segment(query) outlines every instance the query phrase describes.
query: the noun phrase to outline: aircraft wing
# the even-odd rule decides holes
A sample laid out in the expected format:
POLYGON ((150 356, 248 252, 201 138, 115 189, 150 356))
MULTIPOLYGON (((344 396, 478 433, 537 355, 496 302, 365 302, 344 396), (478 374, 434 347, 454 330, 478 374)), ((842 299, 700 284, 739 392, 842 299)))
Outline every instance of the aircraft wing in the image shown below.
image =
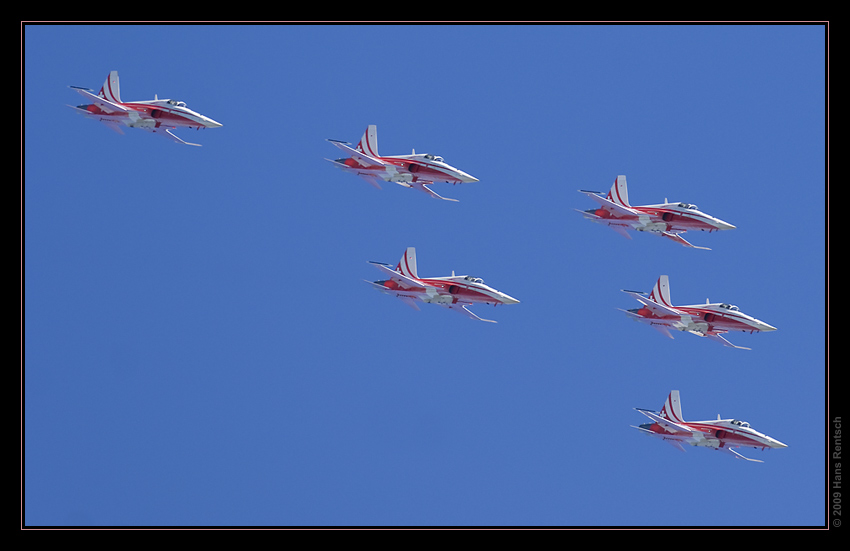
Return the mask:
POLYGON ((352 157, 363 166, 372 167, 385 167, 389 165, 379 159, 366 154, 351 147, 345 142, 329 139, 326 141, 328 141, 352 157))
POLYGON ((369 184, 378 189, 382 189, 381 185, 378 183, 378 179, 374 175, 364 172, 360 169, 354 167, 350 167, 339 161, 325 158, 325 160, 331 163, 336 167, 344 171, 357 175, 369 183, 369 184))
POLYGON ((657 315, 672 316, 681 316, 685 313, 674 308, 665 306, 649 299, 639 292, 626 290, 621 290, 628 294, 646 306, 651 311, 657 315))
POLYGON ((726 331, 721 332, 717 331, 709 331, 705 333, 701 333, 693 331, 690 332, 697 334, 708 338, 725 346, 738 349, 751 350, 750 348, 735 345, 730 342, 721 335, 726 331))
POLYGON ((152 127, 140 127, 162 137, 169 139, 177 143, 187 145, 196 146, 200 147, 202 145, 199 144, 187 142, 181 139, 171 132, 171 130, 163 127, 158 128, 152 127))
POLYGON ((639 212, 630 208, 617 204, 598 194, 598 192, 583 190, 577 190, 600 204, 603 208, 623 216, 640 216, 639 212))
POLYGON ((641 427, 635 426, 630 426, 640 431, 641 433, 658 438, 660 438, 678 449, 683 452, 686 451, 679 440, 677 438, 671 437, 645 429, 641 427))
POLYGON ((91 101, 101 109, 109 113, 129 112, 130 110, 121 105, 109 101, 101 97, 96 95, 85 89, 72 87, 76 91, 91 101))
POLYGON ((67 105, 76 112, 88 118, 95 119, 102 123, 117 133, 123 135, 122 124, 113 117, 96 114, 94 114, 84 109, 75 106, 67 105))
POLYGON ((732 449, 727 447, 716 448, 739 459, 743 459, 747 461, 764 463, 763 461, 755 459, 748 458, 744 456, 732 449))
POLYGON ((415 310, 419 311, 420 309, 416 303, 416 299, 411 296, 406 295, 396 290, 387 287, 376 282, 364 280, 376 289, 384 293, 393 295, 415 310))
POLYGON ((427 289, 428 287, 415 279, 402 274, 392 269, 386 264, 370 261, 369 263, 373 265, 386 274, 394 281, 406 288, 427 289))
POLYGON ((443 306, 451 310, 462 314, 475 320, 493 323, 498 323, 494 320, 491 320, 482 318, 478 316, 472 312, 468 309, 467 305, 455 304, 444 304, 443 306))
POLYGON ((434 182, 420 181, 410 181, 410 186, 429 194, 432 198, 450 201, 455 202, 459 202, 458 200, 450 198, 446 198, 439 195, 428 187, 426 184, 430 184, 434 182))
POLYGON ((368 182, 369 184, 378 189, 382 189, 381 185, 378 182, 377 178, 374 177, 370 175, 358 174, 361 178, 368 182))
POLYGON ((649 418, 663 428, 663 429, 671 434, 676 434, 684 436, 694 436, 695 432, 683 425, 676 423, 665 418, 650 410, 638 408, 633 408, 635 409, 649 418))
POLYGON ((671 328, 679 330, 679 322, 664 320, 660 320, 653 318, 646 318, 630 311, 617 308, 635 321, 647 324, 661 333, 670 339, 674 338, 670 331, 671 328))
POLYGON ((632 238, 626 229, 633 226, 630 224, 613 221, 615 219, 606 219, 599 216, 593 212, 589 212, 584 210, 574 209, 575 211, 580 213, 587 219, 607 226, 626 238, 631 240, 632 238))
POLYGON ((678 243, 684 246, 697 249, 708 250, 712 250, 706 247, 696 246, 690 243, 686 240, 678 233, 666 231, 660 233, 660 235, 678 243))

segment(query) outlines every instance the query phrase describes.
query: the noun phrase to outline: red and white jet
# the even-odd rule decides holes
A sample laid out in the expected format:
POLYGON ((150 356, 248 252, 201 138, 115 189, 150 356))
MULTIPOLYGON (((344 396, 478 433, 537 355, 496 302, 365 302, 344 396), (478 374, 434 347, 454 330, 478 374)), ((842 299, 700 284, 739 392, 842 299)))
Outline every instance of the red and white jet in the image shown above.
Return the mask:
POLYGON ((721 419, 719 414, 717 420, 689 422, 683 420, 678 390, 672 390, 660 413, 640 408, 634 408, 649 418, 654 422, 634 427, 643 433, 667 441, 682 451, 685 451, 682 444, 686 444, 720 450, 738 458, 756 462, 762 461, 745 457, 731 448, 748 447, 764 449, 777 448, 786 448, 787 445, 776 440, 751 428, 749 423, 735 419, 721 419))
POLYGON ((183 141, 171 132, 171 129, 183 127, 197 129, 222 127, 220 123, 187 108, 185 102, 167 99, 160 100, 155 96, 155 100, 126 102, 121 101, 118 75, 118 71, 111 71, 97 96, 93 94, 93 90, 74 86, 69 86, 93 103, 76 106, 69 106, 85 116, 102 122, 117 132, 123 135, 122 126, 143 129, 168 138, 178 143, 196 146, 200 145, 183 141))
POLYGON ((454 184, 476 182, 478 179, 445 163, 442 157, 429 154, 416 154, 414 149, 411 155, 382 156, 378 154, 376 125, 369 125, 355 150, 349 143, 331 139, 327 140, 350 156, 334 160, 326 159, 342 170, 360 176, 376 188, 381 189, 378 180, 393 182, 405 187, 414 188, 429 194, 433 198, 457 202, 456 199, 442 197, 427 186, 436 182, 446 182, 454 184))
POLYGON ((414 247, 408 247, 394 270, 388 264, 371 261, 369 262, 390 277, 390 279, 369 283, 382 292, 399 298, 414 309, 419 310, 416 301, 441 305, 476 320, 496 323, 495 321, 480 318, 468 309, 469 305, 480 303, 494 305, 519 303, 519 301, 484 284, 482 279, 464 275, 456 276, 453 271, 451 277, 421 278, 417 275, 416 253, 414 247))
POLYGON ((748 348, 733 345, 722 336, 725 332, 734 331, 749 332, 776 331, 775 327, 743 313, 734 305, 723 303, 709 303, 707 299, 705 305, 673 306, 670 300, 669 280, 667 275, 661 275, 647 298, 643 292, 622 290, 643 304, 641 308, 621 310, 634 320, 648 324, 670 338, 673 338, 670 329, 689 332, 702 337, 707 337, 728 347, 750 350, 748 348))
POLYGON ((714 231, 736 229, 733 225, 699 211, 696 205, 685 203, 668 203, 665 198, 665 203, 656 205, 630 206, 625 175, 619 175, 605 198, 599 192, 578 190, 600 204, 599 208, 582 211, 576 210, 592 221, 608 226, 627 238, 632 239, 626 230, 642 231, 665 237, 687 247, 710 250, 706 247, 693 246, 680 235, 689 231, 714 231))

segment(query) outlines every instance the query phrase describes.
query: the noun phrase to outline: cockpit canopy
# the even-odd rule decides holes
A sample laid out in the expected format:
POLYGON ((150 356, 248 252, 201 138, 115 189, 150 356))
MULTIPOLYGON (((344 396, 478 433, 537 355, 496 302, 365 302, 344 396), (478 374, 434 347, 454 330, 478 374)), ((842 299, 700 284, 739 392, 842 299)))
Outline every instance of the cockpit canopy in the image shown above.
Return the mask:
POLYGON ((187 107, 185 102, 180 101, 176 100, 170 100, 171 99, 167 100, 168 104, 179 107, 187 107))
POLYGON ((723 303, 718 306, 721 308, 726 309, 732 311, 738 311, 739 309, 736 305, 726 304, 727 303, 723 303))
POLYGON ((682 208, 694 210, 698 210, 697 206, 693 204, 683 203, 678 203, 678 205, 677 206, 682 208))
POLYGON ((748 422, 747 422, 734 419, 731 422, 731 424, 739 426, 743 428, 749 428, 750 426, 748 422))
POLYGON ((425 159, 432 160, 434 161, 443 163, 445 161, 444 160, 441 156, 437 156, 429 154, 425 154, 424 157, 425 159))
POLYGON ((464 279, 471 282, 476 283, 482 283, 483 285, 483 279, 469 276, 464 276, 464 279))

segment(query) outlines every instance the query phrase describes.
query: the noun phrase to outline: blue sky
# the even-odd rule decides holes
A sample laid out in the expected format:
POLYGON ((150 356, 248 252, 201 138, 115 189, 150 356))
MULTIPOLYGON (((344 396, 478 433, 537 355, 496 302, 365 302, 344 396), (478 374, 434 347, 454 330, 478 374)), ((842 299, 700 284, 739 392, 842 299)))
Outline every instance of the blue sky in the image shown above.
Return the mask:
POLYGON ((24 523, 36 525, 267 526, 818 526, 825 524, 826 415, 825 30, 823 26, 397 26, 49 26, 24 28, 24 523), (646 234, 628 240, 574 212, 594 206, 578 189, 607 190, 619 173, 627 176, 632 204, 685 201, 738 227, 735 231, 687 236, 710 251, 688 249, 646 234), (619 289, 649 289, 661 273, 669 275, 674 305, 723 300, 779 329, 769 334, 730 334, 730 341, 753 350, 733 350, 682 332, 673 341, 617 312, 638 305, 619 289), (389 183, 379 191, 323 161, 339 155, 326 138, 357 142, 368 124, 377 124, 380 153, 432 152, 481 182, 433 188, 460 203, 443 202, 389 183), (367 260, 396 263, 407 246, 416 246, 420 276, 469 273, 522 302, 508 307, 472 307, 498 324, 478 323, 433 305, 417 312, 362 282, 382 278, 367 260), (203 147, 184 147, 131 128, 122 136, 67 109, 82 100, 68 85, 99 89, 111 69, 119 71, 122 100, 173 98, 225 125, 220 129, 175 132, 203 147), (699 448, 682 453, 629 427, 645 420, 633 407, 659 409, 671 389, 680 390, 685 420, 736 417, 790 446, 780 451, 741 450, 760 465, 699 448))

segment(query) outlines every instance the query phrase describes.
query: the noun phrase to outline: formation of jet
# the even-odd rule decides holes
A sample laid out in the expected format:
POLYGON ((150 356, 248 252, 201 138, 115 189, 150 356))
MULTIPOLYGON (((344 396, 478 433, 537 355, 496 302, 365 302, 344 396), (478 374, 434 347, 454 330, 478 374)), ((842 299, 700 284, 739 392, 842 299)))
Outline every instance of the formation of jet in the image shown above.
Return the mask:
POLYGON ((380 190, 379 180, 393 182, 405 187, 414 188, 429 194, 432 198, 454 201, 458 200, 442 197, 427 186, 436 182, 446 182, 454 184, 474 182, 479 180, 470 175, 445 163, 442 157, 429 154, 416 154, 414 149, 410 155, 380 156, 378 152, 376 125, 369 125, 356 148, 352 148, 350 143, 331 139, 327 140, 347 154, 347 157, 334 160, 326 159, 335 166, 347 172, 361 177, 380 190))
POLYGON ((619 175, 605 198, 599 192, 578 190, 600 204, 598 208, 579 212, 592 221, 608 226, 627 238, 632 239, 627 230, 647 232, 670 239, 684 246, 708 250, 708 248, 694 246, 683 238, 681 234, 690 231, 716 231, 734 229, 733 225, 699 211, 696 205, 685 203, 665 203, 656 205, 630 206, 625 175, 619 175))
POLYGON ((480 318, 468 309, 469 305, 480 303, 494 305, 519 303, 516 299, 485 285, 482 279, 465 275, 456 276, 453 271, 450 277, 419 278, 417 271, 415 247, 408 247, 394 270, 390 264, 371 261, 369 262, 390 277, 388 280, 369 282, 373 287, 385 293, 396 297, 418 311, 417 301, 440 305, 476 320, 496 323, 495 321, 480 318))
POLYGON ((643 433, 666 441, 684 452, 683 444, 704 447, 725 452, 737 458, 758 462, 762 461, 745 457, 731 448, 750 447, 759 449, 786 448, 787 445, 751 428, 749 423, 735 419, 721 419, 719 414, 717 420, 688 422, 683 420, 678 390, 672 390, 660 412, 638 408, 634 408, 654 422, 634 427, 643 433))
POLYGON ((119 133, 123 134, 122 127, 140 128, 168 138, 180 144, 198 146, 198 144, 186 142, 172 133, 171 128, 213 128, 222 127, 220 123, 187 108, 185 102, 168 99, 157 99, 145 101, 121 102, 118 71, 111 71, 102 87, 96 96, 91 89, 70 86, 92 103, 71 107, 84 116, 100 121, 119 133))
POLYGON ((739 310, 737 306, 725 303, 708 303, 701 305, 673 306, 670 300, 669 279, 667 275, 661 275, 647 298, 643 292, 622 290, 644 305, 640 308, 623 310, 630 318, 649 325, 673 339, 670 329, 689 332, 696 335, 709 338, 729 347, 743 349, 749 348, 733 345, 722 336, 725 332, 734 331, 750 332, 775 331, 775 327, 745 314, 739 310))
MULTIPOLYGON (((714 231, 734 229, 733 225, 701 212, 693 204, 681 203, 635 206, 629 204, 626 177, 617 177, 606 197, 599 192, 579 190, 598 203, 599 208, 581 211, 585 218, 610 227, 630 239, 628 230, 647 232, 664 237, 688 247, 703 249, 688 242, 680 235, 688 231, 714 231)), ((714 340, 728 347, 737 348, 722 336, 729 331, 759 332, 777 330, 773 326, 742 313, 735 305, 707 302, 703 305, 672 306, 668 276, 661 275, 650 294, 623 290, 641 303, 642 307, 623 311, 632 319, 647 324, 673 339, 670 329, 688 332, 714 340)), ((397 297, 418 311, 417 302, 437 304, 479 321, 497 322, 481 318, 468 309, 472 304, 517 304, 518 300, 484 284, 482 279, 465 275, 427 278, 418 277, 415 247, 408 247, 394 270, 389 263, 369 262, 390 278, 368 283, 383 293, 397 297)), ((346 142, 328 139, 348 156, 328 161, 338 168, 361 177, 380 190, 380 180, 420 190, 437 199, 456 201, 439 195, 427 186, 437 182, 460 183, 477 182, 476 178, 446 163, 442 157, 426 154, 383 156, 378 155, 376 125, 369 125, 356 149, 346 142)), ((123 126, 143 129, 186 145, 200 145, 183 141, 171 132, 175 128, 218 128, 222 124, 187 108, 184 102, 157 98, 147 101, 121 102, 117 71, 112 71, 97 95, 91 89, 70 86, 92 103, 72 107, 76 112, 104 123, 121 134, 123 126)), ((635 408, 653 422, 634 427, 645 434, 665 440, 684 452, 683 444, 719 450, 748 461, 761 461, 744 457, 732 448, 786 448, 784 444, 751 428, 748 423, 734 419, 687 422, 682 418, 679 391, 673 390, 660 412, 635 408)))

